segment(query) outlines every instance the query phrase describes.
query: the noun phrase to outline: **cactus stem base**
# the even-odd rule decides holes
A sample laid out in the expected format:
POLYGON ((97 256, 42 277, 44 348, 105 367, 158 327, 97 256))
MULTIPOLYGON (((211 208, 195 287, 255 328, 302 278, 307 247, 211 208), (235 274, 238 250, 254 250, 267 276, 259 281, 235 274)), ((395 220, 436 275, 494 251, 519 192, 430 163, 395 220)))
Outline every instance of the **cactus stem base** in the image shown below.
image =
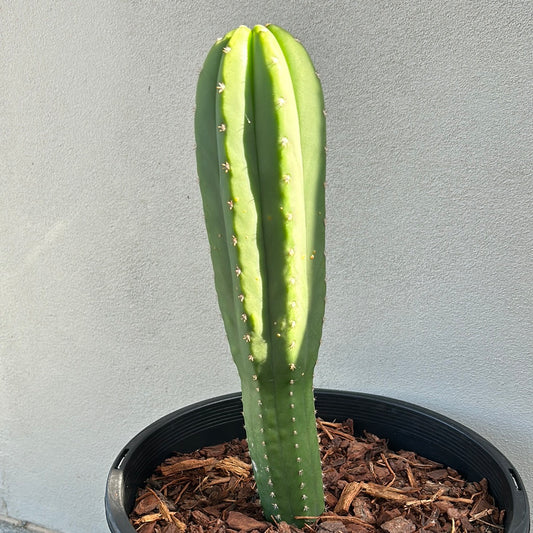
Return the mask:
POLYGON ((291 523, 304 523, 303 519, 296 520, 295 517, 316 516, 324 510, 321 464, 317 444, 317 434, 312 383, 310 379, 301 376, 297 380, 286 375, 286 379, 269 381, 255 386, 259 380, 252 383, 242 383, 244 414, 247 439, 259 495, 266 517, 278 521, 282 520, 291 523))

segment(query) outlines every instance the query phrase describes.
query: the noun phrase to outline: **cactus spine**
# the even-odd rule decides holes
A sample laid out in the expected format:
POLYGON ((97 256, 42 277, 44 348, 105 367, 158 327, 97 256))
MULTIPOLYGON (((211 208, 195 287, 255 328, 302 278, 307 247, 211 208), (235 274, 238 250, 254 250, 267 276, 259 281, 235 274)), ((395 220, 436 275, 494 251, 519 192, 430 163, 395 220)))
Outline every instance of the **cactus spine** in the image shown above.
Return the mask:
POLYGON ((325 285, 324 233, 325 121, 321 86, 307 52, 290 34, 277 26, 238 27, 218 41, 209 52, 198 81, 195 123, 198 171, 219 303, 232 353, 240 375, 246 432, 259 495, 266 517, 301 524, 295 517, 319 515, 325 508, 312 387, 312 378, 320 341, 324 310, 325 285))

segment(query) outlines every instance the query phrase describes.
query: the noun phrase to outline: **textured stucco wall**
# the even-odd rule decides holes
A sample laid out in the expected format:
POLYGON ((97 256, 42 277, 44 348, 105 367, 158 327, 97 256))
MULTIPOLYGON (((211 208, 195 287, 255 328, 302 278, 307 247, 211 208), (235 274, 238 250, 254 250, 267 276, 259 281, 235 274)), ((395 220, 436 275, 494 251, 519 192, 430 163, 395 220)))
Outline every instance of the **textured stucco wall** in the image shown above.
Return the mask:
POLYGON ((102 496, 108 468, 125 441, 151 421, 187 403, 238 389, 237 375, 230 359, 216 303, 195 169, 192 118, 195 83, 203 58, 214 39, 239 24, 275 22, 299 37, 310 51, 323 81, 328 111, 328 300, 322 352, 316 373, 316 385, 391 395, 435 409, 472 427, 499 447, 517 467, 533 497, 533 374, 531 320, 532 169, 531 54, 533 3, 521 2, 231 1, 0 1, 0 481, 0 513, 27 520, 67 533, 105 533, 102 496))

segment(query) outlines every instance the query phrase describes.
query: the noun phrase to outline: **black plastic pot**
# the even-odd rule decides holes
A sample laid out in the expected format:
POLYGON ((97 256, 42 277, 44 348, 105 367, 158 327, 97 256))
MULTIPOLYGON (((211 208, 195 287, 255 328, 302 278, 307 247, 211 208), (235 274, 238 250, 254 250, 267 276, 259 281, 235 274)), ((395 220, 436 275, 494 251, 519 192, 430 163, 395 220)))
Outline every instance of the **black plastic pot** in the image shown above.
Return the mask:
MULTIPOLYGON (((508 460, 492 445, 473 431, 443 416, 412 404, 388 398, 360 393, 316 390, 316 406, 319 416, 326 420, 354 419, 355 432, 366 430, 388 439, 391 449, 412 450, 428 458, 454 468, 469 480, 475 481, 486 478, 498 506, 506 510, 505 533, 528 533, 530 528, 528 499, 519 475, 508 460)), ((128 513, 132 510, 137 490, 152 473, 157 465, 176 451, 192 451, 203 446, 221 443, 244 435, 240 394, 232 394, 204 401, 169 414, 147 427, 129 442, 116 459, 109 473, 105 498, 106 517, 111 533, 136 533, 128 519, 128 513)))

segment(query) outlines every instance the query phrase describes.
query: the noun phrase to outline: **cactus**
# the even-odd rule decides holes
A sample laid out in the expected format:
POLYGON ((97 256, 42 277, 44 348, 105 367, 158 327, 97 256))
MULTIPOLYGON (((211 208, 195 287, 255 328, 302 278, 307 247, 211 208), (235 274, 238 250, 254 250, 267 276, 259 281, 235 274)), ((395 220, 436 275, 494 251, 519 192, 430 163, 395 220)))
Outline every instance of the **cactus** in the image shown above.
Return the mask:
POLYGON ((312 382, 320 341, 324 311, 325 285, 324 233, 325 121, 321 86, 305 48, 288 33, 275 25, 249 27, 241 26, 217 41, 208 54, 198 81, 195 120, 198 172, 219 304, 231 350, 241 381, 245 428, 259 495, 266 518, 302 525, 302 517, 319 515, 325 507, 314 405, 312 382))

